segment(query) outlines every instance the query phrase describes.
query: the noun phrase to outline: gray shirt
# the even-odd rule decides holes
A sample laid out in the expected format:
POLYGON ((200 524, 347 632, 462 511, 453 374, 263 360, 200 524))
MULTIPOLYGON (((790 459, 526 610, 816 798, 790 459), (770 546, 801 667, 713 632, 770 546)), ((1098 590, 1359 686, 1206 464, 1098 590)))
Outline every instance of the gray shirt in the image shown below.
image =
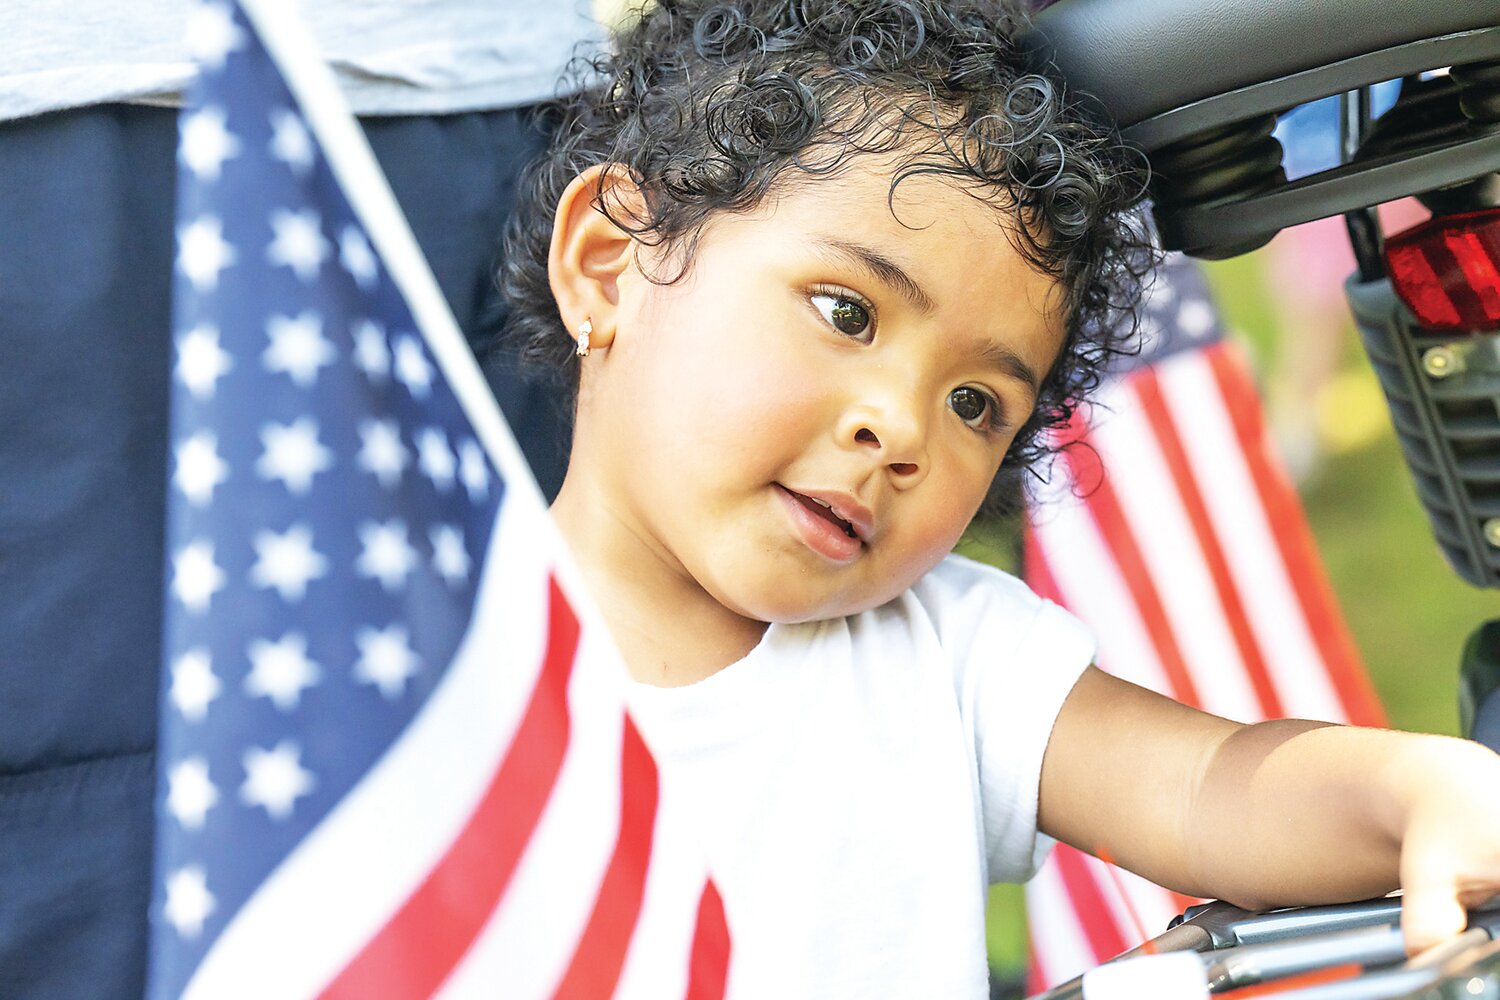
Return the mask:
MULTIPOLYGON (((604 32, 593 18, 589 0, 305 0, 301 6, 355 113, 367 115, 447 113, 530 104, 553 95, 573 53, 603 44, 604 32)), ((174 105, 194 74, 183 37, 189 0, 0 0, 0 121, 68 108, 114 101, 174 105)))

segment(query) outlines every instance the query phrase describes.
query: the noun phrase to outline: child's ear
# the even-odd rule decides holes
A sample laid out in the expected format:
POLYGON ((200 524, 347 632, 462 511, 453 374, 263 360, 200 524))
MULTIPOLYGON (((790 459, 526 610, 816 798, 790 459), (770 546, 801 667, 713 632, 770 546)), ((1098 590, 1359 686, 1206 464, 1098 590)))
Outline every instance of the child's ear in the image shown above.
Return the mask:
POLYGON ((591 346, 608 348, 614 337, 619 296, 618 280, 631 264, 636 245, 633 237, 597 208, 601 200, 613 214, 628 221, 644 210, 644 198, 624 168, 617 164, 600 164, 583 171, 565 188, 556 210, 548 260, 549 282, 561 316, 571 336, 587 320, 592 324, 591 346))

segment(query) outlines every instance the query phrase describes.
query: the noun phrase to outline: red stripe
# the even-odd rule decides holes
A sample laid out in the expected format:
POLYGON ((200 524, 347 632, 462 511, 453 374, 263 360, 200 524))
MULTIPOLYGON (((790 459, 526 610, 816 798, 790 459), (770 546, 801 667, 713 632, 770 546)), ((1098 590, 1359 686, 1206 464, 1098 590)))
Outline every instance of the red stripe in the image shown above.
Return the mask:
POLYGON ((1384 726, 1385 717, 1328 581, 1297 494, 1281 468, 1271 460, 1258 397, 1243 357, 1228 342, 1204 352, 1233 426, 1287 574, 1332 683, 1350 723, 1366 726, 1384 726))
POLYGON ((565 754, 570 730, 566 693, 579 639, 579 624, 556 582, 549 578, 548 639, 544 664, 510 746, 472 815, 421 885, 320 996, 326 1000, 361 1000, 377 996, 391 1000, 429 997, 451 973, 500 900, 550 796, 565 754))
POLYGON ((1133 900, 1127 891, 1121 876, 1121 870, 1114 862, 1109 852, 1102 850, 1098 853, 1099 866, 1093 866, 1090 870, 1099 871, 1108 879, 1126 912, 1129 923, 1128 929, 1133 938, 1141 942, 1148 942, 1153 935, 1148 932, 1142 919, 1134 904, 1133 900))
POLYGON ((711 878, 706 882, 700 901, 692 945, 688 985, 684 1000, 722 1000, 726 991, 731 942, 720 896, 711 878))
MULTIPOLYGON (((1035 928, 1028 942, 1028 970, 1026 978, 1026 994, 1030 996, 1043 992, 1054 984, 1052 975, 1047 971, 1037 946, 1035 928)), ((1036 891, 1029 887, 1027 891, 1036 891)))
POLYGON ((1053 857, 1080 927, 1093 953, 1095 963, 1103 962, 1134 946, 1121 932, 1114 920, 1107 901, 1088 866, 1089 862, 1085 854, 1063 844, 1058 844, 1054 849, 1053 857))
POLYGON ((1261 719, 1282 718, 1285 713, 1254 635, 1225 555, 1214 530, 1207 506, 1194 478, 1192 466, 1164 400, 1155 369, 1148 366, 1132 374, 1129 381, 1137 396, 1143 413, 1160 447, 1173 483, 1181 500, 1248 678, 1259 702, 1261 719))
POLYGON ((1099 455, 1086 433, 1082 416, 1076 411, 1066 430, 1070 439, 1063 451, 1075 485, 1117 564, 1122 578, 1131 593, 1140 620, 1150 636, 1172 690, 1164 693, 1187 705, 1200 706, 1200 701, 1169 623, 1161 600, 1125 514, 1102 466, 1099 455))
POLYGON ((658 778, 654 761, 628 714, 624 719, 621 759, 620 823, 613 853, 596 898, 594 908, 577 944, 568 969, 554 995, 555 1000, 603 1000, 614 993, 630 941, 639 918, 651 853, 658 802, 658 778))

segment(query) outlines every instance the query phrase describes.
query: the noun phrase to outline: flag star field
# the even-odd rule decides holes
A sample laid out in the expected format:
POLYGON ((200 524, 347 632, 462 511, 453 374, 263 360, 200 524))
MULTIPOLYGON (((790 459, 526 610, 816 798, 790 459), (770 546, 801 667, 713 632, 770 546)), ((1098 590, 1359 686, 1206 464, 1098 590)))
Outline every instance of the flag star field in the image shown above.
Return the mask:
POLYGON ((386 275, 275 69, 234 13, 211 4, 195 12, 188 40, 205 67, 199 107, 183 116, 180 140, 179 239, 167 572, 162 754, 164 834, 158 839, 157 908, 180 960, 159 964, 161 993, 172 996, 235 911, 366 772, 421 708, 468 627, 476 580, 504 488, 416 332, 408 308, 386 275), (220 73, 234 76, 237 86, 220 86, 220 73))

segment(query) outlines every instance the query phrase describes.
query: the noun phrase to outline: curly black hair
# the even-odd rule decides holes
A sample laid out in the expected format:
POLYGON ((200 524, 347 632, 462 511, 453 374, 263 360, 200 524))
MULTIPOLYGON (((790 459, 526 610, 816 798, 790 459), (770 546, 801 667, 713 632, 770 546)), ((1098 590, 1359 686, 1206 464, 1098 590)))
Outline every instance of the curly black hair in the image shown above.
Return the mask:
POLYGON ((1093 109, 1068 96, 1059 82, 1030 68, 1020 40, 1025 16, 983 0, 659 0, 621 28, 610 51, 577 68, 586 83, 550 108, 556 135, 547 154, 525 174, 505 237, 499 283, 510 307, 504 339, 522 343, 522 357, 566 374, 565 393, 576 392, 578 368, 548 283, 547 264, 554 213, 564 189, 583 170, 607 162, 624 168, 644 195, 645 209, 628 210, 597 194, 593 206, 642 242, 676 251, 682 269, 660 281, 677 281, 691 264, 692 249, 706 222, 717 213, 748 212, 788 176, 832 174, 861 154, 897 155, 891 190, 912 174, 944 174, 1013 216, 1013 241, 1031 265, 1058 280, 1064 292, 1065 340, 1057 361, 1044 380, 1034 412, 1014 438, 985 508, 998 514, 1018 495, 1018 479, 1053 451, 1046 430, 1063 424, 1098 384, 1111 357, 1128 349, 1134 333, 1134 311, 1155 256, 1131 209, 1145 192, 1145 163, 1093 109))

